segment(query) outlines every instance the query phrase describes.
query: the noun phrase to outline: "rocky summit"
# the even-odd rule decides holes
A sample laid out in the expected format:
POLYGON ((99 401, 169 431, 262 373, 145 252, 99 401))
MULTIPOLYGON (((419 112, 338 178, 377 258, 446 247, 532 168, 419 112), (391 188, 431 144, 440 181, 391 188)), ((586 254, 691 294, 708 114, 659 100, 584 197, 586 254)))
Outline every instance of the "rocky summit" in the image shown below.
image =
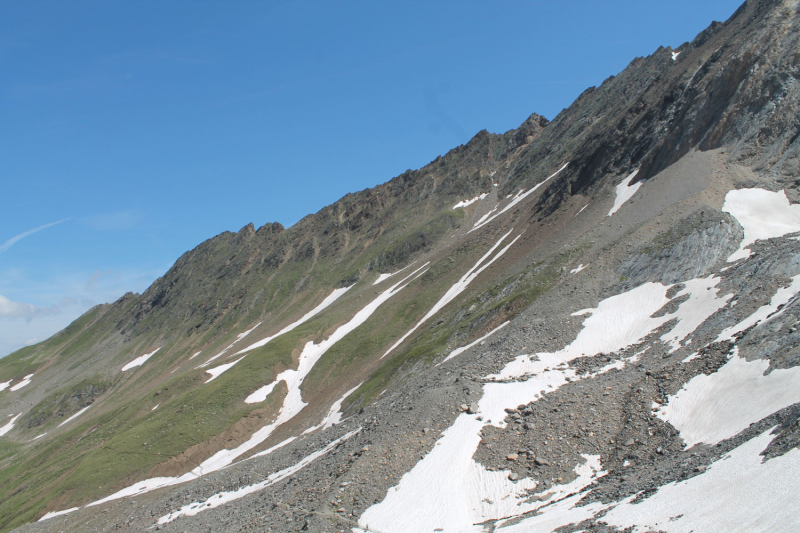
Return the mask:
POLYGON ((691 42, 635 59, 621 73, 588 90, 551 121, 535 114, 504 135, 483 132, 418 170, 410 170, 379 186, 351 194, 288 228, 276 223, 223 233, 187 252, 147 290, 92 309, 54 337, 0 359, 0 530, 25 532, 224 531, 431 533, 800 531, 800 1, 747 0, 726 23, 714 22, 691 42))

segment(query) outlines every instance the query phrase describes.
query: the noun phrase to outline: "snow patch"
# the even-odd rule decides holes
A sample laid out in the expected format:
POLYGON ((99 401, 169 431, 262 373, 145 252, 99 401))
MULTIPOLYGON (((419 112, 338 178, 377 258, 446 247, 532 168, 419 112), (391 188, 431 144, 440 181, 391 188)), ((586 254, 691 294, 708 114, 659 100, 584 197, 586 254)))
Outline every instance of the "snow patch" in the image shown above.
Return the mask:
POLYGON ((736 435, 753 423, 781 409, 800 401, 800 367, 785 369, 774 369, 767 375, 763 374, 769 367, 769 361, 759 359, 750 362, 738 356, 738 346, 732 358, 716 372, 709 375, 701 374, 688 381, 655 415, 677 428, 688 448, 700 443, 712 445, 736 435))
POLYGON ((92 406, 90 405, 85 407, 71 416, 56 427, 61 427, 65 425, 78 417, 86 411, 92 406))
POLYGON ((338 445, 360 432, 362 428, 358 428, 333 441, 323 448, 305 457, 295 464, 289 467, 274 473, 261 482, 241 488, 237 490, 218 493, 204 501, 192 503, 183 507, 179 510, 164 516, 158 520, 159 526, 168 523, 182 516, 193 516, 203 511, 209 510, 239 499, 286 479, 329 452, 338 445))
POLYGON ((340 297, 346 293, 353 286, 336 289, 317 306, 295 322, 285 327, 274 335, 270 336, 255 343, 232 355, 235 356, 248 352, 265 345, 272 340, 294 329, 318 314, 333 303, 340 297))
POLYGON ((218 366, 211 369, 204 371, 212 376, 204 383, 212 381, 218 377, 227 370, 229 369, 244 358, 244 356, 234 361, 218 366))
POLYGON ((673 51, 671 52, 672 60, 675 61, 676 61, 681 52, 679 51, 673 51))
POLYGON ((362 384, 359 384, 346 392, 336 401, 331 406, 328 413, 321 423, 308 429, 303 432, 303 435, 310 433, 318 429, 325 430, 341 422, 343 413, 341 411, 341 406, 344 400, 359 388, 362 384))
POLYGON ((752 314, 737 324, 722 331, 719 335, 716 341, 732 340, 737 334, 761 322, 775 317, 782 313, 786 306, 800 291, 800 275, 793 277, 788 287, 778 289, 771 299, 769 304, 760 307, 752 314), (779 310, 780 306, 784 306, 779 310))
POLYGON ((385 273, 379 274, 379 276, 373 283, 373 285, 376 285, 389 278, 401 272, 410 266, 414 264, 413 262, 410 264, 396 272, 392 273, 385 273))
POLYGON ((61 511, 51 512, 47 513, 38 520, 40 522, 59 516, 65 515, 69 513, 73 512, 79 509, 79 507, 75 507, 61 511))
POLYGON ((16 391, 21 389, 29 384, 34 374, 29 374, 23 378, 23 380, 9 389, 11 391, 16 391))
POLYGON ((13 417, 5 426, 1 427, 0 428, 0 436, 2 436, 6 434, 12 429, 13 429, 15 421, 21 416, 21 413, 13 417))
MULTIPOLYGON (((526 192, 520 190, 504 208, 492 216, 488 216, 492 213, 483 216, 473 227, 470 232, 474 231, 487 224, 511 209, 554 177, 567 167, 569 163, 565 163, 561 168, 547 178, 530 189, 526 192)), ((497 209, 496 205, 492 212, 497 209)))
POLYGON ((726 456, 712 464, 707 471, 684 481, 670 483, 659 488, 655 494, 635 504, 631 501, 636 495, 626 499, 605 515, 602 520, 621 529, 633 526, 635 532, 659 530, 669 533, 684 533, 697 532, 714 533, 795 531, 800 521, 800 462, 800 450, 793 448, 785 454, 765 462, 760 454, 772 440, 770 430, 734 449, 726 456))
POLYGON ((199 351, 197 352, 190 357, 189 360, 191 360, 193 359, 201 353, 203 352, 201 351, 199 351))
POLYGON ((46 432, 37 436, 32 439, 34 441, 40 438, 45 436, 47 434, 46 432))
POLYGON ((717 297, 719 289, 716 288, 721 279, 713 276, 707 278, 693 279, 685 282, 685 288, 676 294, 673 298, 678 298, 689 294, 689 299, 680 305, 677 311, 668 317, 673 318, 678 318, 679 322, 671 331, 662 335, 661 340, 671 345, 670 354, 681 347, 681 341, 696 330, 705 320, 727 304, 733 294, 728 294, 721 298, 717 297))
POLYGON ((465 346, 458 348, 454 350, 442 361, 435 366, 439 366, 449 360, 453 358, 467 350, 479 344, 498 331, 503 328, 511 322, 507 321, 502 324, 488 333, 465 346))
POLYGON ((13 379, 11 380, 6 381, 8 382, 4 382, 0 383, 0 391, 2 391, 9 387, 11 382, 13 379))
POLYGON ((639 169, 636 169, 616 187, 616 195, 614 204, 607 216, 611 216, 622 207, 622 205, 628 201, 638 190, 641 186, 643 182, 639 181, 634 184, 629 186, 630 182, 638 173, 639 169))
POLYGON ((587 204, 579 210, 573 217, 577 216, 579 214, 588 207, 589 204, 587 204))
POLYGON ((234 346, 234 345, 247 336, 261 324, 261 321, 251 328, 239 334, 235 340, 218 354, 210 358, 204 363, 196 368, 203 368, 207 367, 210 363, 223 355, 234 346))
POLYGON ((152 352, 141 356, 136 358, 121 368, 122 371, 126 371, 131 369, 142 365, 151 357, 160 350, 160 346, 152 352))
POLYGON ((453 285, 415 326, 408 331, 397 341, 387 351, 381 358, 385 357, 390 353, 424 323, 464 291, 475 278, 501 256, 520 238, 521 234, 516 237, 490 260, 482 266, 481 265, 508 236, 513 232, 513 229, 501 237, 478 261, 475 265, 464 274, 460 280, 453 285))
POLYGON ((469 200, 464 200, 459 202, 455 205, 454 205, 452 209, 464 208, 476 202, 485 198, 489 193, 483 193, 469 200))
POLYGON ((576 274, 580 272, 589 266, 588 264, 584 266, 583 264, 579 264, 579 266, 571 270, 570 269, 570 274, 576 274))
POLYGON ((744 238, 738 250, 731 255, 727 261, 731 262, 749 257, 752 253, 747 247, 759 240, 774 238, 800 231, 800 205, 791 205, 784 191, 774 192, 761 189, 740 189, 727 192, 722 211, 727 212, 736 218, 744 230, 744 238))

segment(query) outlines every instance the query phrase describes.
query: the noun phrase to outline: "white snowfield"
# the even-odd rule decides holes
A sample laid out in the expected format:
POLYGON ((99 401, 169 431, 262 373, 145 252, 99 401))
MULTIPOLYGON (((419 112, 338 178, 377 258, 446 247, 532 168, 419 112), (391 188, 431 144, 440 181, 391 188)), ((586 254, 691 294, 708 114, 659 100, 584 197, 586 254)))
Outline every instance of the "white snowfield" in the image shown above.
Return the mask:
POLYGON ((639 169, 636 169, 616 187, 616 195, 614 204, 607 216, 611 216, 621 208, 638 190, 641 186, 643 182, 639 181, 632 185, 629 185, 631 181, 638 173, 639 169))
POLYGON ((781 237, 788 234, 800 231, 800 204, 791 205, 783 190, 776 192, 769 191, 762 189, 740 189, 727 192, 722 211, 727 212, 736 218, 744 230, 744 238, 737 251, 728 258, 728 262, 747 258, 753 253, 747 247, 759 240, 781 237))
POLYGON ((785 309, 786 304, 795 298, 800 291, 800 275, 792 277, 792 281, 788 287, 779 288, 771 298, 770 303, 757 309, 755 312, 739 323, 724 330, 718 336, 717 341, 732 340, 739 333, 757 324, 780 315, 785 309), (779 310, 780 305, 784 307, 779 310))
POLYGON ((261 324, 261 321, 251 328, 239 334, 235 340, 229 345, 216 355, 211 357, 204 363, 198 366, 197 368, 204 368, 208 366, 213 361, 217 359, 223 355, 241 340, 245 338, 261 324))
POLYGON ((468 200, 461 201, 454 205, 452 209, 464 208, 476 202, 481 200, 487 196, 488 196, 488 193, 482 193, 480 195, 468 200))
POLYGON ((343 413, 341 411, 341 407, 344 400, 357 390, 361 385, 361 383, 346 392, 337 400, 333 403, 324 419, 317 425, 309 428, 302 432, 303 435, 310 433, 318 429, 324 430, 342 422, 343 413))
POLYGON ((141 356, 136 358, 128 363, 122 367, 121 371, 126 371, 142 365, 157 352, 161 349, 158 347, 153 352, 141 356))
POLYGON ((255 391, 244 400, 247 404, 263 402, 279 382, 284 381, 289 389, 277 420, 278 425, 294 417, 306 405, 301 398, 300 386, 317 361, 337 342, 366 321, 377 309, 381 305, 422 274, 418 275, 405 284, 404 283, 426 267, 430 263, 426 263, 411 274, 381 294, 361 310, 347 323, 339 327, 330 337, 319 344, 309 341, 305 346, 299 358, 297 369, 288 369, 280 373, 273 382, 255 391))
POLYGON ((749 362, 738 356, 738 347, 735 346, 732 358, 717 371, 709 375, 700 374, 689 381, 657 412, 657 416, 677 428, 687 447, 700 443, 712 445, 736 435, 754 423, 777 411, 800 401, 800 367, 785 369, 774 369, 769 374, 764 375, 769 366, 769 361, 759 359, 749 362))
POLYGON ((385 273, 379 274, 378 278, 373 282, 373 285, 377 285, 389 278, 405 270, 414 264, 417 261, 415 261, 410 264, 394 273, 385 273))
POLYGON ((61 427, 65 425, 75 419, 88 410, 91 406, 92 405, 89 405, 80 410, 74 414, 57 426, 57 427, 61 427))
MULTIPOLYGON (((428 454, 391 489, 383 501, 367 509, 359 519, 360 527, 383 533, 405 533, 439 530, 445 533, 483 530, 474 525, 488 520, 516 516, 543 506, 544 502, 527 502, 527 490, 536 487, 536 480, 527 477, 516 482, 508 480, 508 472, 489 472, 472 458, 479 444, 481 429, 487 424, 505 428, 506 409, 529 403, 573 380, 592 376, 577 376, 567 363, 576 357, 615 352, 636 344, 670 320, 677 320, 673 330, 682 331, 682 322, 693 324, 713 313, 717 307, 695 292, 713 292, 706 289, 717 284, 717 278, 688 281, 681 294, 691 295, 674 313, 655 318, 651 316, 671 300, 665 296, 670 287, 648 282, 630 291, 602 300, 596 308, 579 311, 573 315, 589 315, 575 340, 558 352, 518 356, 499 373, 486 378, 503 381, 485 383, 477 414, 461 414, 428 454), (526 375, 528 380, 517 380, 526 375)), ((588 468, 580 478, 587 486, 600 470, 600 465, 587 460, 588 468)), ((601 372, 622 368, 626 362, 620 361, 606 366, 601 372)), ((577 484, 570 491, 581 490, 577 484)))
POLYGON ((467 350, 481 343, 489 337, 501 329, 508 325, 511 321, 507 321, 502 324, 489 332, 483 336, 468 344, 462 347, 458 348, 454 350, 442 361, 435 366, 439 366, 449 360, 453 358, 467 350))
POLYGON ((333 441, 323 448, 305 457, 297 463, 280 471, 273 473, 262 482, 244 487, 234 491, 228 491, 215 494, 203 502, 197 502, 184 506, 179 510, 164 516, 158 520, 159 526, 168 523, 182 516, 193 516, 203 511, 218 507, 252 494, 291 476, 324 455, 343 442, 360 432, 362 428, 358 428, 333 441))
POLYGON ((561 168, 544 180, 527 191, 520 190, 504 208, 498 212, 492 215, 492 214, 497 208, 497 206, 489 213, 483 216, 473 227, 469 232, 474 231, 484 226, 503 214, 507 212, 532 194, 551 179, 556 176, 567 167, 569 163, 565 163, 561 168))
POLYGON ((490 260, 482 266, 481 265, 508 236, 513 232, 513 228, 509 232, 502 236, 478 262, 471 268, 453 285, 415 326, 408 331, 385 352, 382 358, 389 354, 424 323, 428 320, 465 290, 474 279, 507 251, 521 236, 521 234, 516 237, 490 260))
MULTIPOLYGON (((311 342, 307 343, 300 357, 297 370, 290 369, 281 373, 274 383, 267 386, 271 392, 275 384, 283 380, 288 381, 289 389, 276 420, 259 429, 246 441, 233 449, 223 449, 217 452, 191 471, 181 476, 149 478, 134 484, 104 498, 88 504, 86 508, 122 498, 142 494, 160 488, 179 484, 193 480, 231 465, 235 460, 267 440, 276 428, 292 418, 305 407, 299 387, 313 365, 329 348, 348 333, 363 323, 379 306, 423 274, 429 263, 425 264, 381 294, 359 311, 351 321, 337 329, 332 336, 318 345, 311 342)), ((266 451, 256 454, 252 457, 262 456, 294 440, 293 437, 266 451)), ((336 289, 341 292, 347 289, 336 289)))
POLYGON ((51 512, 47 513, 38 520, 40 522, 59 516, 65 515, 75 511, 79 509, 79 507, 75 507, 61 511, 51 512))
POLYGON ((15 421, 20 417, 22 413, 19 413, 10 420, 5 426, 1 427, 0 428, 0 436, 2 436, 6 434, 12 429, 13 429, 15 421))
POLYGON ((589 266, 587 263, 587 265, 579 264, 579 266, 575 268, 570 270, 570 274, 576 274, 580 272, 589 266))
MULTIPOLYGON (((205 383, 212 381, 231 368, 245 357, 246 353, 254 349, 265 345, 270 341, 294 329, 318 314, 323 310, 329 306, 353 286, 336 289, 315 308, 295 322, 285 327, 277 333, 273 335, 261 340, 234 354, 232 356, 243 354, 240 358, 232 362, 220 365, 205 371, 212 376, 205 383)), ((235 343, 261 324, 261 322, 254 327, 240 335, 238 339, 227 348, 231 348, 235 343)), ((202 368, 225 352, 227 347, 223 352, 212 358, 198 368, 202 368)))
POLYGON ((250 345, 232 355, 233 356, 243 354, 265 345, 272 340, 282 335, 291 331, 309 320, 328 307, 349 290, 353 286, 335 289, 316 307, 294 322, 285 327, 275 334, 250 345))
POLYGON ((6 382, 0 382, 0 391, 2 391, 9 387, 11 382, 14 380, 12 379, 13 380, 9 380, 6 382))
POLYGON ((29 374, 24 377, 22 381, 10 388, 9 391, 16 391, 21 389, 29 384, 34 374, 29 374))

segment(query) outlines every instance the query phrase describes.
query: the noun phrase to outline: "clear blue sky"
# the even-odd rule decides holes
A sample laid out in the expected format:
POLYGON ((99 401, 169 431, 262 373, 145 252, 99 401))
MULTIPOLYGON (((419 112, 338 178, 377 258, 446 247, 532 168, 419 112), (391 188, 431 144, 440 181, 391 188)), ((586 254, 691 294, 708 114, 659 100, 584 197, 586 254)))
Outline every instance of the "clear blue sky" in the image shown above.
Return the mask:
POLYGON ((419 168, 483 129, 498 133, 516 127, 533 111, 551 119, 585 89, 622 70, 634 57, 650 54, 660 45, 678 47, 715 20, 725 20, 737 9, 740 0, 461 2, 431 2, 70 2, 0 1, 0 200, 0 356, 45 338, 67 325, 92 305, 116 299, 128 290, 142 292, 184 252, 220 232, 278 220, 287 227, 345 194, 381 183, 410 168, 419 168))

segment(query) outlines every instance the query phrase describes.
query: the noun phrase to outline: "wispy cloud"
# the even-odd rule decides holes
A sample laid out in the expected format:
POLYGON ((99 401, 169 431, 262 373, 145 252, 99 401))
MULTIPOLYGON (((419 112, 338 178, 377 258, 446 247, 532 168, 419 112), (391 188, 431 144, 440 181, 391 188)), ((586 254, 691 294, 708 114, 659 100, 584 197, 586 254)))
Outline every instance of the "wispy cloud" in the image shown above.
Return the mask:
POLYGON ((9 239, 4 243, 0 247, 0 253, 4 253, 12 246, 20 240, 44 229, 60 224, 71 219, 67 218, 58 221, 46 224, 27 231, 17 235, 9 239))
POLYGON ((31 304, 13 301, 0 294, 0 318, 23 318, 28 321, 41 316, 56 315, 61 313, 60 307, 52 306, 48 308, 41 308, 31 304))

